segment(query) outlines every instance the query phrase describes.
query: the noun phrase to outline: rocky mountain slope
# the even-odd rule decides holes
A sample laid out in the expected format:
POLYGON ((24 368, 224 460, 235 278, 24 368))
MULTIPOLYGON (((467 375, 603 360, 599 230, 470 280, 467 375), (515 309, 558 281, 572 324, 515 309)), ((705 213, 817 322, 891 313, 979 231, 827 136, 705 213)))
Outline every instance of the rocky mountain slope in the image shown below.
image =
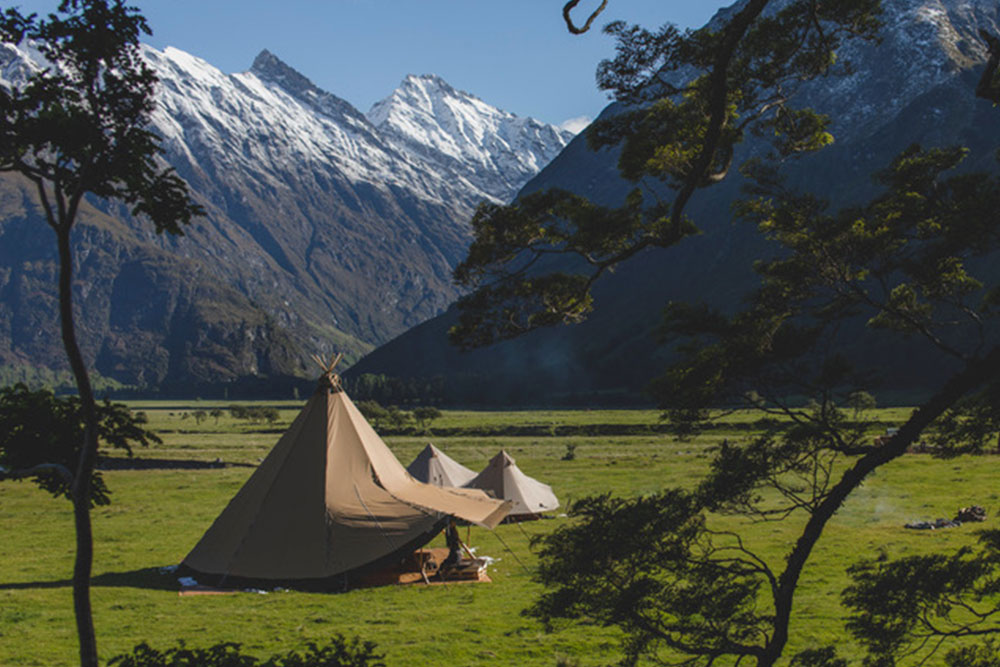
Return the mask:
MULTIPOLYGON (((578 404, 642 402, 642 388, 664 364, 666 352, 658 346, 656 332, 662 307, 671 299, 733 306, 754 283, 751 262, 769 251, 748 224, 732 221, 730 205, 740 194, 740 183, 734 178, 697 194, 688 211, 704 232, 671 249, 647 251, 598 284, 595 313, 583 324, 544 330, 485 349, 462 353, 448 346, 446 332, 456 318, 451 311, 412 330, 366 357, 348 374, 381 373, 397 377, 445 378, 450 401, 466 403, 578 404)), ((914 141, 929 146, 961 144, 972 149, 966 168, 996 170, 993 153, 1000 140, 997 110, 973 96, 979 69, 987 54, 976 33, 979 27, 998 32, 1000 5, 988 0, 883 0, 885 27, 881 44, 853 44, 841 54, 855 65, 851 76, 815 80, 799 90, 800 101, 834 117, 835 145, 797 163, 792 182, 842 204, 864 200, 877 192, 869 176, 914 141)), ((609 205, 618 205, 631 186, 618 177, 614 150, 590 151, 583 137, 578 137, 521 192, 563 187, 609 205)), ((911 361, 896 365, 887 394, 903 397, 943 369, 929 369, 911 361)), ((891 359, 899 350, 858 343, 862 353, 876 360, 891 359)), ((742 148, 744 157, 762 149, 751 140, 742 148)), ((739 6, 722 9, 713 21, 721 21, 739 6)), ((614 104, 603 113, 615 114, 614 104)))
MULTIPOLYGON (((94 202, 76 238, 81 267, 77 281, 84 352, 99 374, 129 385, 185 392, 190 386, 253 375, 301 375, 307 354, 344 350, 351 359, 443 310, 457 296, 449 274, 469 243, 468 220, 480 200, 506 200, 571 139, 566 132, 498 110, 434 77, 410 77, 368 116, 321 88, 265 50, 246 73, 225 74, 201 59, 178 50, 144 47, 144 55, 161 80, 153 127, 163 138, 164 158, 187 180, 206 213, 179 238, 160 237, 121 209, 94 202)), ((62 367, 54 308, 54 251, 30 194, 16 178, 0 181, 0 342, 0 367, 62 367)), ((39 61, 29 48, 0 47, 0 85, 16 85, 39 61)))

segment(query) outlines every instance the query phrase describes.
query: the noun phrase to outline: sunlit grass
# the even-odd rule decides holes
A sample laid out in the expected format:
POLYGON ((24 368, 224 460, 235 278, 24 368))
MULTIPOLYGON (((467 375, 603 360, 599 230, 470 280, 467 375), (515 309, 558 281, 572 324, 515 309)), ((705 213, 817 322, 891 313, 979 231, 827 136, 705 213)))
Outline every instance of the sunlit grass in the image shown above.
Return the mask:
MULTIPOLYGON (((493 584, 367 589, 332 595, 283 592, 205 597, 178 597, 176 580, 157 569, 181 561, 290 422, 302 403, 282 403, 279 421, 272 425, 239 422, 227 414, 197 423, 191 413, 206 408, 202 402, 159 404, 147 402, 133 407, 147 412, 150 426, 162 432, 163 444, 135 452, 141 458, 251 464, 207 469, 112 470, 105 473, 113 505, 93 511, 96 545, 93 598, 100 654, 105 659, 145 641, 160 648, 182 640, 195 647, 232 640, 263 656, 342 633, 376 641, 391 665, 554 665, 558 656, 568 656, 582 665, 608 664, 620 658, 616 631, 580 624, 551 634, 521 613, 541 592, 529 573, 536 562, 528 545, 530 535, 548 532, 567 518, 501 526, 493 533, 473 527, 470 539, 479 552, 500 558, 490 571, 493 584)), ((530 423, 553 425, 658 424, 656 411, 557 411, 553 412, 446 412, 428 434, 388 437, 387 441, 405 465, 430 441, 473 470, 480 469, 502 447, 513 455, 524 472, 550 484, 564 503, 591 493, 642 494, 673 486, 692 486, 707 467, 711 449, 724 438, 745 438, 757 414, 727 416, 728 425, 687 442, 662 434, 595 436, 436 436, 434 428, 461 428, 471 433, 530 423), (574 460, 563 460, 569 444, 575 445, 574 460)), ((791 649, 834 642, 856 653, 844 637, 838 593, 846 584, 845 568, 861 557, 894 556, 960 547, 973 541, 973 528, 912 532, 901 527, 906 521, 953 516, 958 507, 975 503, 986 507, 992 525, 1000 504, 991 457, 966 457, 947 462, 910 454, 877 474, 851 498, 831 524, 809 565, 797 603, 791 649)), ((73 556, 73 529, 69 504, 39 491, 29 483, 4 482, 0 492, 0 665, 71 665, 77 657, 69 580, 73 556)), ((750 543, 778 567, 801 528, 801 520, 750 525, 733 517, 714 517, 718 525, 742 530, 750 543)), ((879 413, 882 423, 902 420, 906 411, 879 413)))

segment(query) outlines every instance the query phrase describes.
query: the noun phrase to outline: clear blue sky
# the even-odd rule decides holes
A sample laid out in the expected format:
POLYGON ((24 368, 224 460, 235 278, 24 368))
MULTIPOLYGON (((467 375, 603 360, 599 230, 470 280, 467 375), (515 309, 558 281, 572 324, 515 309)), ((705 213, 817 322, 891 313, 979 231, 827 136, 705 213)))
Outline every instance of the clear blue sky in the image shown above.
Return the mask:
MULTIPOLYGON (((598 61, 612 55, 614 43, 598 29, 614 18, 656 27, 668 21, 683 27, 699 27, 730 0, 613 0, 590 33, 577 37, 567 33, 560 16, 563 0, 245 0, 240 2, 217 0, 131 0, 147 16, 154 33, 148 42, 161 49, 169 44, 202 58, 226 72, 246 71, 259 51, 266 48, 319 85, 365 111, 395 88, 406 74, 436 73, 453 85, 503 109, 558 124, 575 117, 594 117, 607 104, 607 96, 594 86, 594 72, 598 61)), ((49 12, 59 0, 7 0, 3 6, 19 5, 24 11, 49 12)), ((583 0, 576 12, 580 15, 599 4, 596 0, 583 0)))

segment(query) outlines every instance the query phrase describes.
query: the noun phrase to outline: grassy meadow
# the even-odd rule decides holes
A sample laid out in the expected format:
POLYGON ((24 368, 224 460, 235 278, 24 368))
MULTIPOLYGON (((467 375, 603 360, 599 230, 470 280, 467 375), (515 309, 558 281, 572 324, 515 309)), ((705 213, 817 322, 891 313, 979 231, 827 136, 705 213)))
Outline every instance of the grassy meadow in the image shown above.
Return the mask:
MULTIPOLYGON (((275 425, 241 423, 227 415, 196 423, 191 413, 218 407, 208 402, 135 402, 132 408, 145 411, 164 444, 135 452, 138 458, 159 460, 156 468, 106 471, 113 504, 95 510, 94 614, 101 659, 129 650, 143 640, 160 649, 182 640, 195 647, 233 640, 262 657, 342 633, 377 642, 389 665, 503 665, 608 664, 620 658, 616 631, 582 623, 550 632, 520 613, 541 590, 530 578, 534 561, 528 538, 569 520, 564 517, 499 527, 494 533, 473 527, 470 542, 481 553, 499 559, 490 569, 492 584, 388 587, 330 595, 289 591, 180 598, 176 578, 159 570, 182 559, 290 423, 301 403, 267 403, 282 409, 275 425), (231 466, 209 467, 217 458, 231 466)), ((654 411, 539 411, 535 412, 446 412, 431 428, 447 435, 392 436, 386 439, 404 466, 430 441, 473 470, 479 470, 501 448, 507 448, 524 472, 550 484, 564 503, 592 493, 641 494, 674 485, 692 485, 707 466, 710 449, 722 439, 746 437, 758 415, 742 413, 728 417, 724 426, 686 443, 641 427, 659 423, 654 411), (621 425, 626 435, 586 435, 587 431, 615 431, 606 425, 621 425), (541 426, 530 435, 504 435, 526 425, 541 426), (575 445, 575 459, 564 461, 567 445, 575 445)), ((922 454, 910 454, 873 477, 836 517, 811 561, 797 602, 791 652, 798 648, 836 642, 848 653, 856 652, 844 638, 838 594, 846 583, 845 568, 859 558, 884 553, 892 556, 958 548, 975 540, 973 527, 933 531, 904 530, 904 522, 952 516, 961 505, 980 504, 988 510, 986 527, 995 526, 1000 500, 992 457, 970 457, 941 462, 922 454)), ((69 666, 77 660, 70 587, 74 542, 70 505, 25 482, 0 483, 0 666, 69 666)), ((740 528, 776 565, 801 526, 797 520, 746 526, 729 517, 715 517, 717 525, 740 528)), ((905 418, 905 410, 880 411, 882 426, 905 418)))

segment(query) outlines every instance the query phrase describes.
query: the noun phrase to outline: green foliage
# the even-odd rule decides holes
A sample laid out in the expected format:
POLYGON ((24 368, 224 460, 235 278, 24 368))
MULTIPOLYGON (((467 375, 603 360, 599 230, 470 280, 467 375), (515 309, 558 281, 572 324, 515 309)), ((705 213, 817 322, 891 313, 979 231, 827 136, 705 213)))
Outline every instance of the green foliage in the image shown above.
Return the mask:
POLYGON ((992 382, 977 392, 972 392, 958 401, 939 419, 931 439, 936 453, 943 457, 951 457, 966 453, 980 453, 1000 450, 1000 410, 1000 383, 992 382))
POLYGON ((995 641, 988 639, 981 644, 949 651, 945 658, 945 664, 949 667, 992 667, 1000 663, 1000 650, 995 641))
POLYGON ((528 195, 507 206, 485 203, 480 206, 472 220, 475 238, 466 258, 454 271, 458 284, 480 288, 460 300, 460 320, 450 333, 452 340, 470 348, 513 337, 541 326, 582 321, 591 309, 590 287, 603 269, 592 275, 557 272, 537 276, 533 268, 540 257, 554 253, 573 253, 591 265, 609 267, 648 246, 673 244, 676 240, 676 231, 666 223, 663 210, 655 207, 645 211, 642 192, 635 190, 622 208, 614 210, 592 204, 584 198, 562 190, 551 190, 528 195))
POLYGON ((635 664, 643 654, 656 654, 663 646, 699 656, 746 652, 764 637, 773 617, 756 603, 761 586, 768 586, 769 571, 744 550, 738 536, 707 531, 696 495, 675 489, 645 497, 624 500, 606 495, 579 500, 570 510, 579 521, 561 526, 541 540, 539 578, 550 588, 528 612, 550 623, 553 619, 586 617, 608 625, 618 625, 625 633, 626 664, 635 664))
MULTIPOLYGON (((1000 429, 1000 407, 995 379, 1000 371, 1000 339, 990 274, 975 275, 983 257, 1000 250, 1000 183, 993 175, 956 173, 966 151, 960 148, 924 150, 913 145, 875 177, 885 192, 868 203, 831 213, 825 201, 785 188, 778 168, 758 160, 745 164, 751 198, 736 207, 778 249, 755 267, 762 281, 741 312, 726 315, 702 306, 671 304, 665 312, 664 336, 679 357, 650 387, 678 435, 688 437, 711 425, 719 406, 752 406, 782 418, 752 437, 720 442, 704 479, 691 491, 670 490, 635 499, 590 498, 579 502, 572 509, 579 521, 544 538, 538 577, 548 589, 532 612, 543 619, 588 618, 623 629, 630 662, 673 648, 696 665, 709 665, 722 655, 772 666, 784 653, 799 583, 830 520, 870 474, 898 458, 925 433, 933 432, 938 457, 983 451, 1000 429), (869 390, 877 379, 877 368, 856 367, 839 349, 843 340, 865 326, 888 341, 904 336, 920 339, 937 362, 957 369, 949 381, 887 440, 872 441, 865 417, 874 405, 869 390), (708 523, 710 513, 734 514, 758 521, 801 517, 800 531, 783 559, 769 559, 744 544, 745 534, 716 531, 708 523), (613 556, 605 561, 592 545, 613 556)), ((867 665, 891 665, 908 650, 927 651, 949 638, 1000 632, 992 621, 997 594, 994 552, 990 549, 865 566, 852 571, 859 581, 846 599, 861 610, 850 627, 872 649, 867 665)), ((599 145, 612 145, 624 137, 620 168, 627 178, 653 175, 685 192, 686 178, 712 137, 685 121, 684 105, 671 98, 640 107, 590 136, 599 145)), ((787 124, 775 149, 782 154, 827 143, 823 120, 783 109, 772 120, 787 124)), ((830 647, 802 651, 793 659, 803 665, 844 665, 830 647)), ((771 75, 737 53, 734 62, 745 80, 771 75)), ((722 123, 720 144, 733 143, 732 124, 722 123)), ((757 27, 775 27, 786 9, 773 19, 758 19, 757 27)), ((789 3, 787 19, 807 3, 789 3)), ((729 166, 701 161, 722 175, 729 166)), ((754 41, 754 27, 742 39, 754 41)))
MULTIPOLYGON (((27 365, 0 365, 0 386, 8 386, 20 383, 34 389, 44 388, 52 390, 60 394, 75 390, 74 380, 72 374, 65 370, 57 371, 46 368, 38 368, 27 365)), ((118 392, 132 388, 111 378, 105 378, 95 371, 91 375, 91 379, 95 392, 101 394, 118 392)))
POLYGON ((106 490, 90 485, 97 456, 100 427, 89 374, 77 340, 73 319, 73 251, 70 237, 85 195, 126 204, 133 216, 150 218, 157 233, 181 234, 181 227, 203 210, 191 200, 186 183, 159 159, 160 138, 148 129, 155 104, 156 75, 144 61, 139 41, 141 35, 151 34, 143 16, 120 0, 61 0, 57 10, 43 18, 22 15, 15 7, 0 13, 0 42, 18 45, 27 40, 50 64, 29 73, 26 82, 0 87, 0 172, 12 172, 32 181, 47 224, 55 233, 59 264, 58 290, 62 339, 76 384, 86 427, 76 452, 78 472, 69 488, 77 519, 77 562, 74 568, 74 600, 82 666, 97 666, 97 653, 89 596, 92 549, 89 509, 92 504, 106 499, 106 490))
POLYGON ((372 400, 363 400, 355 404, 362 415, 374 428, 378 429, 388 416, 388 411, 376 401, 372 400))
POLYGON ((411 404, 430 405, 439 404, 445 397, 445 380, 441 375, 428 378, 404 378, 365 373, 355 378, 342 378, 345 389, 356 400, 371 400, 384 404, 411 404))
POLYGON ((819 649, 809 649, 794 655, 790 663, 792 667, 848 667, 847 661, 837 657, 836 647, 830 646, 819 649))
POLYGON ((309 643, 304 653, 292 651, 262 660, 242 653, 239 644, 231 642, 220 643, 208 648, 189 649, 183 643, 178 647, 172 647, 162 651, 154 649, 145 643, 137 645, 131 653, 119 655, 110 659, 109 664, 121 667, 384 667, 383 656, 375 652, 376 646, 373 642, 363 642, 357 638, 347 639, 337 634, 330 643, 321 647, 314 643, 309 643))
POLYGON ((205 649, 189 649, 183 646, 162 651, 151 648, 146 642, 136 646, 131 653, 115 656, 110 659, 109 665, 118 665, 122 667, 194 667, 198 666, 213 667, 253 667, 259 663, 255 658, 243 655, 239 649, 239 643, 221 643, 205 649))
POLYGON ((399 429, 405 427, 411 420, 411 416, 408 412, 403 411, 397 406, 389 406, 385 409, 386 413, 384 418, 387 426, 391 428, 399 429))
MULTIPOLYGON (((71 475, 75 473, 80 450, 84 442, 85 423, 79 399, 75 397, 57 397, 49 390, 32 391, 22 384, 0 389, 0 466, 13 473, 27 470, 39 465, 54 464, 61 466, 71 475)), ((132 455, 132 445, 147 445, 161 442, 157 435, 143 427, 144 419, 133 413, 124 405, 105 401, 97 405, 98 438, 101 443, 132 455)), ((29 475, 37 485, 54 495, 70 497, 71 479, 49 469, 29 475)), ((93 487, 91 505, 106 505, 110 503, 109 491, 99 470, 91 473, 93 487)))
POLYGON ((628 104, 619 114, 593 122, 586 135, 592 148, 620 147, 619 171, 637 186, 618 209, 598 206, 575 194, 558 190, 530 194, 507 206, 484 204, 473 219, 474 240, 466 260, 455 269, 455 281, 474 290, 459 301, 460 321, 449 333, 453 342, 466 348, 487 345, 540 327, 582 321, 592 308, 591 287, 598 278, 646 248, 671 246, 699 230, 683 213, 695 191, 723 180, 732 168, 736 147, 749 134, 772 137, 772 158, 783 159, 820 149, 832 142, 827 119, 811 110, 792 107, 793 91, 807 80, 849 70, 849 64, 835 56, 844 41, 853 38, 873 39, 879 26, 879 0, 850 0, 830 4, 797 0, 767 15, 768 0, 747 2, 717 33, 706 28, 682 33, 670 24, 655 32, 616 21, 605 29, 618 40, 617 56, 598 67, 598 84, 628 104), (549 261, 560 254, 567 257, 562 263, 549 261))
POLYGON ((873 395, 863 390, 858 390, 847 395, 846 400, 846 406, 850 408, 853 412, 853 418, 856 420, 860 418, 862 414, 869 410, 874 410, 877 406, 877 401, 873 395))
MULTIPOLYGON (((384 426, 393 429, 402 429, 412 420, 411 414, 401 410, 397 405, 384 407, 374 400, 358 401, 356 406, 364 418, 371 423, 374 428, 378 429, 384 426)), ((425 410, 432 410, 436 413, 437 417, 426 418, 428 422, 432 419, 439 417, 441 413, 435 408, 429 408, 425 410)))
POLYGON ((420 428, 426 430, 432 422, 440 418, 442 414, 438 408, 431 406, 422 406, 414 408, 411 412, 413 418, 417 423, 420 428))
MULTIPOLYGON (((266 421, 269 424, 273 424, 281 417, 279 412, 275 407, 233 404, 228 407, 230 415, 235 419, 243 420, 255 423, 261 423, 266 421)), ((198 412, 202 412, 202 418, 204 418, 203 410, 198 412)), ((198 416, 196 412, 195 417, 197 421, 198 416)))
MULTIPOLYGON (((232 640, 262 659, 313 642, 324 646, 334 631, 377 641, 387 664, 496 664, 551 667, 559 654, 584 665, 614 664, 622 658, 620 631, 584 620, 547 634, 539 623, 516 613, 536 600, 541 587, 531 579, 538 560, 527 539, 571 522, 564 518, 502 526, 493 532, 472 527, 471 540, 478 553, 501 559, 488 570, 494 585, 385 587, 324 596, 294 592, 177 599, 175 578, 156 572, 193 546, 280 436, 225 417, 216 429, 210 419, 195 431, 193 421, 180 422, 180 413, 200 405, 172 400, 129 403, 148 414, 150 427, 160 432, 164 441, 136 454, 164 462, 178 459, 203 461, 207 467, 197 471, 168 465, 154 470, 108 470, 103 473, 115 503, 95 512, 95 615, 103 665, 111 656, 130 652, 140 638, 162 651, 186 637, 190 649, 232 640), (228 463, 251 465, 210 466, 219 456, 228 463)), ((706 473, 713 451, 724 437, 732 441, 751 436, 763 412, 745 411, 729 414, 700 436, 684 443, 649 427, 659 427, 656 410, 593 411, 445 412, 435 426, 436 444, 458 461, 478 471, 501 446, 513 454, 524 473, 550 484, 563 502, 602 490, 624 498, 676 486, 690 489, 706 473), (576 461, 559 461, 568 444, 579 444, 576 461)), ((839 593, 849 582, 845 569, 855 554, 904 556, 954 550, 974 543, 972 527, 930 532, 903 530, 902 524, 915 518, 948 516, 960 505, 978 502, 991 508, 988 526, 993 525, 996 456, 962 456, 942 465, 924 454, 908 454, 892 469, 873 477, 844 505, 818 549, 797 598, 788 656, 812 646, 833 644, 855 666, 863 652, 844 628, 839 593)), ((4 563, 4 601, 0 608, 0 665, 73 665, 75 642, 71 632, 52 632, 53 627, 71 628, 73 615, 65 602, 72 557, 63 540, 68 524, 60 503, 31 484, 0 484, 0 535, 17 536, 0 542, 0 562, 4 563)), ((778 563, 797 538, 797 521, 755 523, 737 515, 720 514, 707 517, 714 529, 744 532, 747 543, 778 563)), ((397 458, 406 465, 426 444, 426 436, 402 435, 386 439, 397 458)), ((879 409, 872 414, 872 436, 906 419, 908 408, 879 409)), ((302 405, 284 401, 281 417, 286 424, 302 405)), ((661 660, 680 663, 684 657, 667 653, 661 660)), ((718 666, 735 661, 720 657, 718 666)))
POLYGON ((921 337, 944 357, 966 361, 988 341, 991 310, 983 304, 984 285, 964 268, 975 258, 999 246, 1000 232, 989 213, 1000 204, 1000 188, 994 178, 979 174, 946 175, 959 164, 965 151, 910 147, 879 178, 888 191, 868 205, 828 215, 822 202, 783 189, 773 176, 757 173, 758 197, 742 204, 738 212, 757 223, 763 233, 787 251, 777 259, 757 263, 763 282, 747 310, 729 319, 676 305, 668 309, 667 329, 688 342, 680 349, 687 357, 652 387, 662 403, 672 409, 671 417, 693 426, 703 416, 696 407, 739 400, 751 389, 770 399, 791 395, 807 396, 833 391, 823 403, 855 406, 872 379, 832 352, 840 328, 855 318, 866 318, 869 326, 921 337))
MULTIPOLYGON (((690 436, 709 424, 714 406, 747 404, 781 416, 784 421, 762 425, 765 431, 739 442, 721 441, 704 478, 691 493, 664 492, 651 497, 612 501, 604 497, 582 501, 572 509, 581 520, 545 539, 538 578, 550 588, 534 611, 542 617, 591 617, 622 628, 632 660, 666 646, 691 656, 692 664, 707 664, 711 655, 755 656, 760 664, 772 664, 784 651, 798 582, 829 520, 869 474, 898 458, 932 428, 938 457, 981 451, 996 437, 1000 416, 995 378, 1000 370, 1000 346, 994 312, 982 305, 983 283, 966 270, 974 257, 1000 249, 1000 230, 990 212, 1000 204, 1000 185, 991 175, 950 175, 965 151, 910 148, 878 177, 888 190, 869 204, 830 215, 815 198, 782 190, 772 175, 757 174, 760 196, 740 209, 783 249, 776 259, 757 263, 763 281, 743 312, 727 317, 700 307, 671 305, 664 330, 677 342, 681 357, 652 388, 679 433, 690 436), (962 363, 952 379, 887 441, 873 441, 861 414, 873 405, 865 389, 872 376, 837 352, 838 334, 858 319, 888 336, 920 335, 942 363, 952 359, 962 363), (704 521, 708 512, 733 513, 761 521, 805 515, 800 534, 783 560, 771 562, 744 546, 741 535, 714 532, 704 521), (600 544, 629 569, 625 573, 595 554, 579 554, 608 532, 622 551, 600 544)), ((1000 625, 991 624, 999 579, 991 535, 984 550, 859 566, 852 572, 858 582, 844 599, 861 610, 849 626, 871 649, 870 665, 893 665, 896 655, 973 632, 1000 632, 1000 625)), ((838 664, 835 654, 800 653, 802 664, 838 664)))
POLYGON ((854 583, 843 592, 844 603, 853 610, 846 627, 869 649, 866 664, 893 666, 903 657, 919 655, 927 659, 941 646, 939 641, 928 642, 928 638, 975 636, 1000 631, 1000 532, 992 531, 980 534, 981 549, 964 548, 951 555, 939 554, 908 557, 890 561, 865 560, 848 569, 854 583))
POLYGON ((72 226, 80 199, 87 191, 103 199, 119 200, 129 205, 133 214, 149 217, 158 232, 181 233, 181 226, 202 210, 190 201, 186 184, 174 172, 158 163, 159 137, 148 129, 148 120, 155 107, 155 74, 143 60, 139 46, 140 37, 151 33, 145 20, 135 9, 118 2, 94 0, 63 0, 58 12, 41 19, 9 8, 0 15, 0 39, 16 45, 28 39, 54 67, 32 72, 26 84, 0 89, 0 171, 15 171, 38 183, 45 181, 52 185, 61 204, 55 214, 44 201, 51 225, 72 226))

